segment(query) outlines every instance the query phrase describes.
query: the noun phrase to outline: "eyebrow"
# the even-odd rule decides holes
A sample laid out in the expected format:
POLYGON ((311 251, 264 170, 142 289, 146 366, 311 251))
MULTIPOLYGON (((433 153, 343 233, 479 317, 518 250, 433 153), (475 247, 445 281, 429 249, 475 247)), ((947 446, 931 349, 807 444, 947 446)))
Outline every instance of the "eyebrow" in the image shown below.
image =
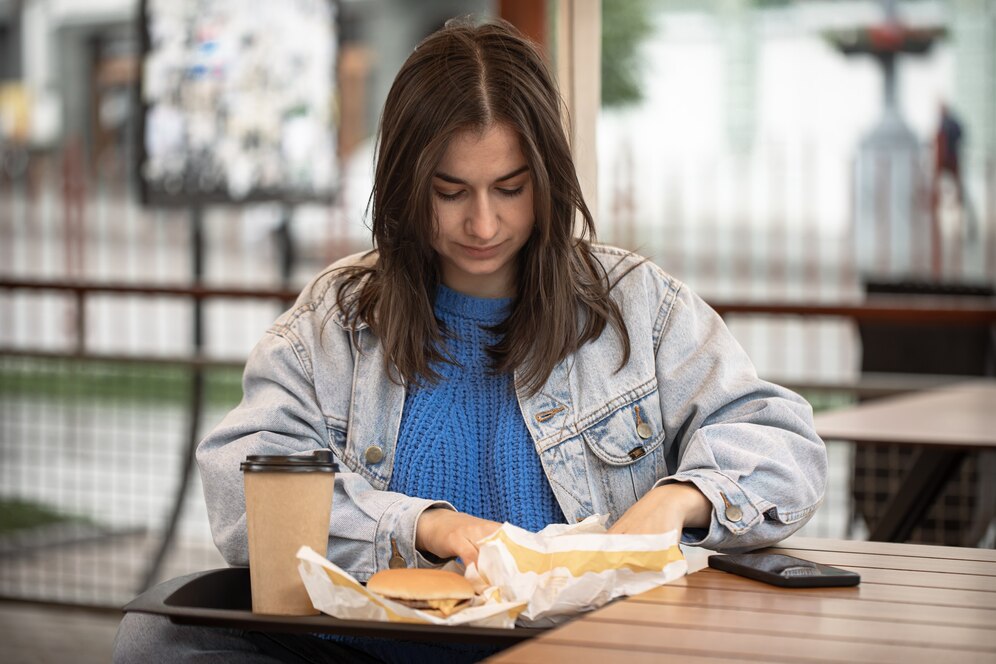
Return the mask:
MULTIPOLYGON (((524 165, 509 173, 496 178, 495 182, 501 182, 512 178, 530 170, 528 165, 524 165)), ((454 176, 441 172, 437 171, 434 176, 449 183, 467 185, 467 182, 454 176)))

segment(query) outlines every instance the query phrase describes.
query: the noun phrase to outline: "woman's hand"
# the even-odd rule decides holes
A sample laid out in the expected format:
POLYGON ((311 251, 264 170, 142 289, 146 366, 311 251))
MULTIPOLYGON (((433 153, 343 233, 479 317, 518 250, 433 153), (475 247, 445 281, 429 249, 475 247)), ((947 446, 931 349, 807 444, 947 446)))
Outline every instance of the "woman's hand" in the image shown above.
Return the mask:
POLYGON ((686 527, 708 527, 711 522, 712 505, 693 483, 673 483, 654 488, 631 506, 608 531, 613 534, 656 534, 686 527))
POLYGON ((420 515, 416 527, 416 548, 423 552, 428 552, 440 558, 448 558, 459 557, 465 565, 476 562, 478 554, 477 541, 493 533, 500 528, 501 524, 444 508, 433 508, 425 511, 420 515))

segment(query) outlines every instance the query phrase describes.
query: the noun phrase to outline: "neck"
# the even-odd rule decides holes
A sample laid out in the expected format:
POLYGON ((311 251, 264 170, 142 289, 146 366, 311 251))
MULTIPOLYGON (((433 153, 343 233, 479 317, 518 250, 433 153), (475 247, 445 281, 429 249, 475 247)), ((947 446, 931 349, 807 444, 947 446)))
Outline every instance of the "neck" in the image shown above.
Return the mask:
POLYGON ((441 281, 445 286, 459 293, 475 297, 496 299, 513 297, 516 293, 515 282, 512 274, 462 275, 457 278, 443 273, 441 281))

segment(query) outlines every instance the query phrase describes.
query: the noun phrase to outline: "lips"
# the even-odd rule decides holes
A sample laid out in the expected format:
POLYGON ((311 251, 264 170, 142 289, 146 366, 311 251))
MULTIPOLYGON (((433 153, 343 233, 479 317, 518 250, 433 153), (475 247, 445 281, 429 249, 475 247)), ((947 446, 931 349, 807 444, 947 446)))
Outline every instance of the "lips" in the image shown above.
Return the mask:
POLYGON ((501 249, 501 244, 492 245, 483 247, 478 247, 460 244, 459 246, 464 253, 470 257, 481 259, 493 257, 499 253, 501 249))

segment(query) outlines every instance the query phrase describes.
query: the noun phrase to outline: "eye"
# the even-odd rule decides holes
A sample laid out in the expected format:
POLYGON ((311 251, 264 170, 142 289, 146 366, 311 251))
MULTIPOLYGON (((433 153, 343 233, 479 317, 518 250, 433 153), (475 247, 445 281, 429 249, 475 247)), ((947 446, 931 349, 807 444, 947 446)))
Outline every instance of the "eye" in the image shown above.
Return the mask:
POLYGON ((513 198, 519 196, 524 190, 524 185, 520 185, 519 187, 511 189, 499 188, 498 191, 501 195, 509 198, 513 198))
POLYGON ((450 202, 458 200, 464 193, 464 190, 461 190, 451 193, 438 190, 435 190, 435 195, 441 200, 445 202, 450 202))

